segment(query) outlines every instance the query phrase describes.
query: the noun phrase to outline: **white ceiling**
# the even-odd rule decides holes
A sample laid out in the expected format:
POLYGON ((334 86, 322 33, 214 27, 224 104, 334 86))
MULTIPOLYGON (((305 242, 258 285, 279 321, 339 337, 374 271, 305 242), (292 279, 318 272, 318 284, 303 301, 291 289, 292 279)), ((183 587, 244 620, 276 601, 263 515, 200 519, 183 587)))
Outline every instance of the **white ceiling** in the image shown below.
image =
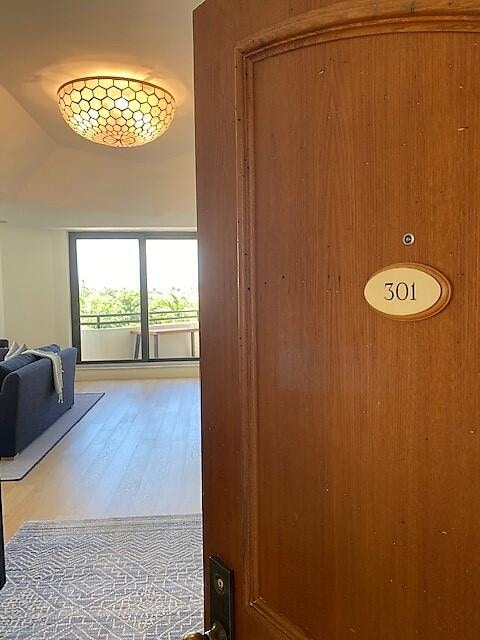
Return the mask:
POLYGON ((93 227, 191 227, 195 226, 192 54, 192 11, 202 0, 91 0, 82 3, 62 0, 17 0, 3 4, 0 31, 0 218, 7 220, 9 225, 32 225, 70 228, 93 227), (146 146, 132 149, 112 149, 83 139, 71 131, 60 116, 56 102, 56 91, 64 81, 98 73, 110 73, 153 81, 168 89, 176 97, 177 107, 175 121, 165 135, 146 146))

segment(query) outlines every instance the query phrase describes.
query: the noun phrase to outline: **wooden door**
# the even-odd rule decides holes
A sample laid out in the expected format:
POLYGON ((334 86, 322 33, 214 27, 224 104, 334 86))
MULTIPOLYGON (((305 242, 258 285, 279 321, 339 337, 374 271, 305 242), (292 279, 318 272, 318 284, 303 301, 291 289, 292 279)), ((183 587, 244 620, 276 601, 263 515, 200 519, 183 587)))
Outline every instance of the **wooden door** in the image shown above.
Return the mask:
POLYGON ((198 205, 201 293, 205 556, 219 555, 236 573, 236 640, 478 640, 480 636, 480 105, 480 7, 476 1, 428 1, 206 0, 195 12, 195 59, 198 205), (389 264, 417 262, 441 271, 451 283, 453 296, 446 309, 428 319, 401 322, 375 312, 365 301, 363 289, 370 276, 389 264), (407 247, 401 240, 407 232, 415 235, 415 243, 407 247))

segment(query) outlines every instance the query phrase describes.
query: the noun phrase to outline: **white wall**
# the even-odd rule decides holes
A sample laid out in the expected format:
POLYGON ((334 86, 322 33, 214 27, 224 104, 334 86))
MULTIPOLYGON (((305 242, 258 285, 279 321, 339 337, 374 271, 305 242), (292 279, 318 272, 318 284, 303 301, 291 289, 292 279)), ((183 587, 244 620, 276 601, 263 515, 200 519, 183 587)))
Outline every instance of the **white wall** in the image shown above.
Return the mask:
POLYGON ((1 336, 7 337, 11 341, 24 342, 31 347, 39 346, 53 342, 66 346, 71 345, 69 272, 68 261, 68 233, 62 230, 13 228, 9 226, 1 226, 0 231, 0 274, 3 285, 3 301, 0 293, 0 320, 1 336))

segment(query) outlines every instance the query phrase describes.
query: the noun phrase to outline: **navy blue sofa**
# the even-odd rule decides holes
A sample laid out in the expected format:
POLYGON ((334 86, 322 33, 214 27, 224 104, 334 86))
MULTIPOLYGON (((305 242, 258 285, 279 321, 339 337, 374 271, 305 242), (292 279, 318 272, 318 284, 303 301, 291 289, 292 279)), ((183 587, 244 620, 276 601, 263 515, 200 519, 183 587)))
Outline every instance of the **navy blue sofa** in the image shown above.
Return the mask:
POLYGON ((22 354, 0 363, 0 457, 12 457, 19 453, 58 419, 62 415, 72 407, 74 402, 74 383, 77 352, 75 348, 60 349, 57 345, 50 345, 39 349, 59 352, 62 361, 64 390, 64 402, 59 404, 53 381, 52 363, 49 359, 41 358, 28 354, 22 354))

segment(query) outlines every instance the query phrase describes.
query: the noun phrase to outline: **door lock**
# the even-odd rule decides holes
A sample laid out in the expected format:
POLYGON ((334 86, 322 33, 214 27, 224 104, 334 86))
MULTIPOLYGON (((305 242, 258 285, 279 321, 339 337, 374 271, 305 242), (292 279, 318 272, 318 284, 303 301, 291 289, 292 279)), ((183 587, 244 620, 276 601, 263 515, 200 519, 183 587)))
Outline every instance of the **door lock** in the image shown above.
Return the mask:
POLYGON ((183 636, 183 640, 228 640, 225 630, 219 622, 215 622, 211 630, 208 631, 204 634, 197 632, 187 634, 183 636))
POLYGON ((212 628, 204 634, 203 633, 195 632, 184 635, 183 640, 235 640, 234 635, 234 622, 233 618, 234 610, 234 575, 232 570, 216 557, 210 557, 209 561, 210 577, 209 583, 210 601, 210 614, 209 619, 214 622, 212 628))

